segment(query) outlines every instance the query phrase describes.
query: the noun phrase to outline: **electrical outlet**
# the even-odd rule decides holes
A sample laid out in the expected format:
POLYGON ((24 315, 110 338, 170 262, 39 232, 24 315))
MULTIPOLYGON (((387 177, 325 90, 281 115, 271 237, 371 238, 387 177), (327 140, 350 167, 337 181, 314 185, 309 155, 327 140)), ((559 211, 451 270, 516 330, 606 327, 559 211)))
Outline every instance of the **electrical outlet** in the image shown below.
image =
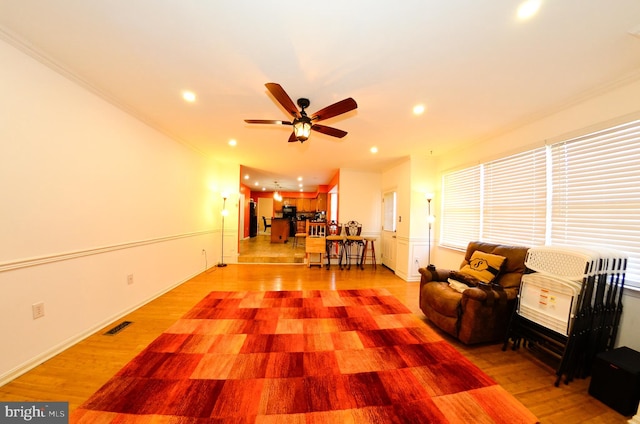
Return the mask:
POLYGON ((132 285, 134 283, 133 274, 128 274, 127 277, 127 283, 128 285, 132 285))
POLYGON ((44 303, 42 302, 37 303, 32 305, 32 310, 33 318, 34 320, 40 318, 44 317, 45 313, 44 307, 44 303))

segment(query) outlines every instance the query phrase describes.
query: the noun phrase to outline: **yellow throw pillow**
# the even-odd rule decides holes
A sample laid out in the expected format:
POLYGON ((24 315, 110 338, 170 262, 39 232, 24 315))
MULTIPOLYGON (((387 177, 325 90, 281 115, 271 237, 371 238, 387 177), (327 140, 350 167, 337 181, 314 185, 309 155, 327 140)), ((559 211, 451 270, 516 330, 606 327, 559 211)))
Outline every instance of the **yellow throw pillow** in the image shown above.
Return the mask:
POLYGON ((487 253, 475 250, 470 259, 469 264, 464 266, 460 270, 461 273, 469 275, 485 283, 491 283, 499 273, 506 258, 502 256, 487 253))

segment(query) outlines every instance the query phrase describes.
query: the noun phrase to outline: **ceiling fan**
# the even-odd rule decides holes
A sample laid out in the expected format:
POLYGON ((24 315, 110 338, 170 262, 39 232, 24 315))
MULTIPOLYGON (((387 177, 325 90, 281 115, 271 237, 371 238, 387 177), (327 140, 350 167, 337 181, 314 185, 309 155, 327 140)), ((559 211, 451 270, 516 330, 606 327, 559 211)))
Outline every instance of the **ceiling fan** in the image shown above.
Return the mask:
POLYGON ((299 141, 302 143, 307 140, 312 130, 334 137, 341 138, 348 134, 345 131, 316 123, 342 114, 348 112, 357 108, 357 102, 352 98, 348 98, 321 109, 309 117, 305 110, 310 104, 309 99, 301 98, 297 99, 297 104, 300 108, 300 112, 294 103, 282 87, 276 83, 266 83, 265 85, 269 91, 293 118, 293 121, 271 120, 247 119, 244 121, 251 124, 262 124, 293 125, 293 131, 288 142, 294 142, 299 141))

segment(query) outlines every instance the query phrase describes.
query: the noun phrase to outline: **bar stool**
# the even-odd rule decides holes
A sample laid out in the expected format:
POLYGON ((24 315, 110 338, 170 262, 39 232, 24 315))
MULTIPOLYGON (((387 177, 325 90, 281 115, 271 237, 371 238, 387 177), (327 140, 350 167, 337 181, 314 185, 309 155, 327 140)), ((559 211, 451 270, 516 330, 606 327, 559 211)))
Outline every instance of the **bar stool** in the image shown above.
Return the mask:
POLYGON ((372 237, 364 237, 364 247, 361 262, 362 265, 366 264, 367 258, 370 258, 374 269, 377 269, 376 257, 375 248, 375 242, 376 238, 372 237), (370 242, 370 248, 368 247, 370 242))
POLYGON ((343 224, 339 224, 334 221, 332 221, 327 227, 326 245, 327 265, 327 269, 330 269, 331 258, 335 256, 331 253, 335 246, 337 252, 337 256, 339 260, 339 267, 342 271, 342 259, 344 251, 344 238, 342 234, 343 224))
POLYGON ((305 240, 307 236, 306 225, 306 220, 297 220, 296 223, 296 230, 293 245, 292 243, 293 248, 296 248, 298 244, 298 240, 300 239, 305 240))
POLYGON ((362 263, 362 258, 364 246, 364 238, 360 235, 362 230, 362 225, 356 221, 349 221, 345 226, 346 238, 344 245, 345 258, 347 259, 347 269, 349 270, 351 266, 351 259, 355 258, 356 262, 356 266, 358 266, 362 269, 364 269, 362 263), (353 247, 356 246, 356 254, 353 253, 353 247))

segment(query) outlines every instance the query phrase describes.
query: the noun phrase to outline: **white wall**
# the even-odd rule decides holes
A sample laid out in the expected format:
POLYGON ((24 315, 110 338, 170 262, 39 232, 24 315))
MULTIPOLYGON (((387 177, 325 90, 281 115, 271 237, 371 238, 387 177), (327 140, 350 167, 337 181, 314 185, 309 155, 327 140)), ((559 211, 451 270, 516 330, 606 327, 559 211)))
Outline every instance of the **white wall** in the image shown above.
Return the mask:
POLYGON ((382 220, 381 211, 382 206, 381 179, 381 174, 377 173, 357 171, 348 169, 340 169, 338 191, 339 217, 339 222, 345 224, 351 220, 359 222, 362 226, 362 230, 361 235, 365 237, 373 237, 377 239, 376 245, 376 262, 379 263, 381 259, 380 254, 382 220))
MULTIPOLYGON (((549 115, 515 129, 509 132, 443 155, 437 161, 438 168, 437 175, 438 181, 443 172, 485 162, 549 143, 586 133, 634 118, 640 118, 640 74, 635 77, 592 93, 587 97, 549 115)), ((640 293, 627 290, 627 294, 623 300, 624 310, 617 345, 625 345, 640 351, 640 333, 636 330, 640 324, 640 293)), ((440 267, 458 268, 464 253, 448 249, 440 248, 432 252, 433 262, 440 267)), ((439 231, 437 218, 435 231, 439 231)))
MULTIPOLYGON (((432 157, 426 158, 411 156, 404 161, 385 171, 382 176, 383 191, 392 190, 397 192, 397 209, 398 217, 396 238, 388 241, 396 243, 395 274, 407 281, 420 281, 419 268, 428 266, 429 239, 427 215, 428 217, 428 207, 425 193, 436 193, 436 184, 434 180, 436 173, 435 161, 432 157)), ((432 237, 436 234, 432 230, 432 237)), ((431 213, 436 213, 434 208, 431 213)))
POLYGON ((382 223, 380 211, 382 202, 381 197, 381 174, 379 173, 356 171, 348 169, 340 169, 339 194, 339 219, 342 223, 346 223, 351 220, 357 221, 362 224, 362 236, 369 236, 380 237, 382 223))
POLYGON ((6 43, 0 41, 0 238, 0 384, 158 295, 214 264, 219 256, 219 214, 221 199, 212 190, 221 181, 224 170, 146 125, 6 43), (36 320, 32 319, 32 303, 45 302, 45 317, 36 320), (133 274, 134 284, 127 285, 128 274, 133 274))
POLYGON ((600 90, 599 95, 594 94, 540 119, 530 122, 503 134, 465 146, 461 148, 438 157, 438 167, 440 171, 444 171, 488 161, 543 145, 590 132, 596 129, 605 127, 614 122, 618 123, 625 122, 629 115, 635 115, 640 114, 640 104, 638 100, 640 93, 640 71, 634 79, 600 90))
POLYGON ((205 213, 213 215, 214 223, 216 230, 214 248, 216 252, 215 263, 216 264, 222 261, 221 252, 222 247, 220 230, 222 227, 222 216, 223 204, 227 213, 224 224, 224 263, 228 264, 233 263, 237 263, 238 257, 238 253, 239 235, 241 230, 240 220, 240 165, 236 163, 225 162, 223 163, 216 163, 213 168, 216 170, 215 179, 210 182, 209 187, 210 193, 213 197, 213 205, 210 209, 208 205, 205 213), (223 201, 224 197, 227 198, 226 202, 223 201))
POLYGON ((436 160, 432 157, 424 158, 412 156, 410 161, 411 177, 411 229, 410 233, 412 238, 418 237, 423 238, 428 237, 428 204, 426 194, 428 193, 433 196, 432 200, 431 211, 432 215, 436 214, 435 206, 433 202, 439 198, 439 180, 436 179, 436 160))
POLYGON ((435 161, 433 157, 423 158, 412 156, 410 161, 411 173, 410 238, 406 281, 419 281, 421 276, 418 269, 429 265, 429 249, 435 245, 434 237, 436 233, 432 230, 430 235, 428 221, 429 209, 426 194, 433 195, 431 205, 431 214, 435 216, 439 189, 435 176, 435 161), (429 238, 431 236, 431 244, 429 238))

